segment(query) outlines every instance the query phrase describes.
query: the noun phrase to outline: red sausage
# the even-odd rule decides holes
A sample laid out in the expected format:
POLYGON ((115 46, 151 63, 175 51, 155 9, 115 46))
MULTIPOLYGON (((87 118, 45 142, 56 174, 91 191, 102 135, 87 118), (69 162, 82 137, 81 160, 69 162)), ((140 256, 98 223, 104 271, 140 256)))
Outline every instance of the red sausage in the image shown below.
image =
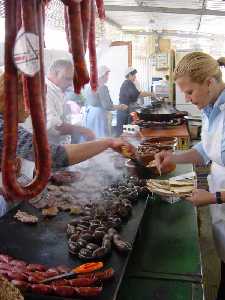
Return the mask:
POLYGON ((92 285, 98 281, 98 279, 92 278, 74 278, 76 279, 69 280, 69 284, 74 287, 88 287, 92 285))
POLYGON ((96 4, 98 12, 98 15, 100 19, 105 19, 105 11, 104 4, 103 0, 96 0, 96 4))
POLYGON ((29 287, 31 287, 32 292, 40 294, 48 295, 52 293, 53 290, 51 286, 43 284, 33 284, 29 287))
POLYGON ((78 295, 86 297, 95 296, 97 296, 102 292, 103 288, 101 287, 80 287, 78 288, 79 287, 75 288, 74 289, 78 295))
POLYGON ((71 45, 71 38, 70 33, 69 20, 68 11, 68 7, 65 6, 64 9, 64 16, 65 24, 66 40, 67 38, 68 48, 70 53, 72 52, 71 45))
POLYGON ((68 6, 69 23, 71 42, 72 53, 74 64, 74 70, 75 68, 74 77, 74 88, 76 93, 80 93, 81 88, 87 83, 90 81, 89 76, 85 60, 85 55, 83 37, 83 28, 81 18, 81 8, 80 3, 74 3, 68 6))
POLYGON ((54 294, 59 296, 66 297, 74 296, 76 293, 74 289, 74 288, 67 286, 60 286, 52 285, 52 288, 54 292, 54 294))
POLYGON ((12 266, 24 268, 27 266, 27 263, 21 260, 14 259, 9 262, 10 266, 12 266))
POLYGON ((39 264, 30 264, 26 266, 27 271, 41 271, 39 272, 43 271, 46 271, 47 269, 47 267, 43 265, 39 264))
POLYGON ((8 275, 7 273, 9 279, 14 280, 16 280, 27 281, 27 277, 28 278, 25 274, 11 271, 8 271, 8 275))
POLYGON ((12 280, 11 283, 18 288, 23 291, 23 292, 28 290, 30 286, 30 284, 24 281, 20 280, 12 280))
POLYGON ((0 254, 0 262, 3 262, 8 264, 12 259, 13 261, 13 258, 7 255, 0 254))
POLYGON ((82 0, 80 6, 81 4, 81 17, 83 29, 83 36, 84 52, 86 53, 88 38, 90 29, 91 19, 91 1, 93 0, 82 0))
POLYGON ((96 52, 95 39, 95 6, 93 1, 91 1, 91 21, 89 34, 88 41, 89 52, 90 68, 90 82, 91 88, 95 91, 97 90, 98 84, 97 62, 96 52))
MULTIPOLYGON (((32 120, 36 151, 37 155, 36 160, 36 175, 33 181, 26 186, 22 186, 17 182, 15 166, 16 150, 17 146, 18 116, 17 98, 18 82, 18 78, 12 55, 12 51, 16 37, 17 32, 16 19, 17 0, 5 1, 6 26, 5 45, 5 95, 4 132, 2 161, 3 185, 6 198, 27 200, 34 197, 40 193, 46 185, 50 176, 51 163, 50 160, 50 150, 48 144, 45 122, 43 102, 42 87, 41 80, 42 76, 39 71, 34 77, 29 77, 24 75, 26 79, 28 90, 28 99, 30 106, 30 111, 32 120)), ((30 32, 38 34, 38 19, 37 15, 38 9, 38 5, 42 5, 42 1, 30 0, 31 1, 21 0, 22 6, 22 10, 23 24, 26 32, 30 32)), ((40 61, 41 66, 44 61, 40 61)))

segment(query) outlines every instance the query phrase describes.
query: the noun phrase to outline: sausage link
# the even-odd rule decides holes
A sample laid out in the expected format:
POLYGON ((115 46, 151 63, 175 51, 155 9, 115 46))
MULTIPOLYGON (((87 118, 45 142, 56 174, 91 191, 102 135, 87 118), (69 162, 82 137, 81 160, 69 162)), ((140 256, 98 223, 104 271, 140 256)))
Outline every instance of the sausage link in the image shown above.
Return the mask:
MULTIPOLYGON (((48 144, 44 114, 43 99, 41 80, 43 77, 39 72, 33 77, 25 76, 27 82, 29 103, 32 122, 37 155, 36 160, 36 175, 33 181, 26 186, 22 186, 17 182, 15 166, 16 153, 18 134, 18 118, 17 95, 18 86, 17 77, 17 71, 13 61, 12 51, 16 37, 17 32, 16 19, 17 0, 5 1, 6 26, 5 45, 5 102, 4 125, 4 132, 2 162, 2 172, 4 191, 7 198, 26 200, 34 197, 40 193, 46 185, 50 176, 51 165, 50 158, 50 150, 48 144)), ((38 28, 39 27, 37 13, 39 10, 39 5, 42 5, 42 1, 30 0, 31 1, 21 0, 22 6, 22 15, 25 32, 39 33, 38 28)), ((43 66, 43 60, 39 63, 43 66)))
POLYGON ((43 265, 39 264, 29 264, 29 266, 28 264, 26 268, 27 270, 28 271, 46 271, 47 269, 47 267, 43 265))
POLYGON ((0 254, 0 262, 6 263, 7 264, 14 259, 12 257, 8 255, 0 254))
POLYGON ((47 295, 51 294, 53 290, 51 286, 43 284, 32 284, 31 286, 30 284, 31 290, 31 291, 35 293, 47 295))
POLYGON ((69 284, 74 287, 87 287, 93 285, 95 284, 93 283, 97 283, 95 282, 99 280, 95 278, 77 278, 69 280, 69 284))
POLYGON ((81 4, 81 15, 83 30, 83 36, 84 52, 86 53, 88 38, 90 29, 91 19, 91 1, 93 0, 82 0, 80 6, 81 4))
POLYGON ((89 76, 85 60, 84 44, 83 39, 83 28, 81 18, 81 7, 80 3, 73 3, 68 6, 69 23, 71 42, 72 54, 73 58, 75 71, 74 74, 74 88, 75 92, 79 94, 81 89, 85 84, 89 82, 89 76))
POLYGON ((69 52, 72 53, 71 44, 70 28, 69 25, 70 27, 69 23, 68 8, 66 5, 64 8, 64 12, 65 28, 66 38, 67 40, 69 52))
POLYGON ((70 297, 76 295, 76 291, 72 287, 68 286, 62 286, 52 285, 52 288, 54 292, 54 294, 59 296, 66 297, 70 297))
POLYGON ((25 274, 11 271, 8 271, 8 275, 7 273, 9 279, 12 280, 18 280, 27 281, 28 278, 25 274))
POLYGON ((104 4, 103 0, 96 0, 96 4, 98 12, 98 15, 100 19, 104 20, 105 18, 105 11, 104 4))
POLYGON ((74 289, 78 295, 86 297, 94 296, 98 296, 102 292, 103 288, 101 287, 77 287, 77 288, 75 287, 74 289))
POLYGON ((12 280, 11 283, 22 291, 24 292, 28 290, 29 290, 30 284, 24 281, 20 280, 12 280))
POLYGON ((91 1, 91 19, 89 35, 88 40, 89 53, 90 67, 90 83, 91 87, 95 92, 97 89, 98 85, 98 81, 97 62, 96 52, 95 37, 95 5, 93 1, 91 1))

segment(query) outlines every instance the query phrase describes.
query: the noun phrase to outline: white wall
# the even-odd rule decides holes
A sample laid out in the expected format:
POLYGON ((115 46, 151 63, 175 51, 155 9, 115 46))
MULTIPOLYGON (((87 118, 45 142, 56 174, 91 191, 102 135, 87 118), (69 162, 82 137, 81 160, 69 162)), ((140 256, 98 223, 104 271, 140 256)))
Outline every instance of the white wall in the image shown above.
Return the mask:
POLYGON ((108 87, 110 92, 110 95, 112 99, 115 104, 118 103, 119 97, 119 93, 121 85, 125 79, 124 74, 125 69, 128 67, 128 47, 126 46, 112 46, 102 53, 100 57, 98 57, 98 65, 105 65, 110 68, 111 71, 109 76, 109 80, 107 84, 108 87))

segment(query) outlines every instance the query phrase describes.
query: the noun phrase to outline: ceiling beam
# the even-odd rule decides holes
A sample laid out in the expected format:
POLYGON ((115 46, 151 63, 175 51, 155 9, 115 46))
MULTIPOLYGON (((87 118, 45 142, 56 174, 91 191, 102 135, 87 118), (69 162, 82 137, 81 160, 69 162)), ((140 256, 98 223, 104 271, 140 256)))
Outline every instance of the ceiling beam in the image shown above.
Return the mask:
MULTIPOLYGON (((156 34, 159 36, 177 36, 183 38, 197 38, 202 37, 206 38, 211 39, 215 38, 215 35, 206 34, 192 33, 184 32, 180 31, 180 32, 169 30, 165 30, 161 32, 155 31, 150 32, 142 31, 135 31, 123 30, 122 32, 126 34, 140 35, 147 36, 151 36, 156 34)), ((220 36, 224 38, 224 36, 220 35, 216 35, 219 36, 220 36)))
MULTIPOLYGON (((207 0, 203 0, 202 6, 202 10, 205 10, 206 8, 207 0)), ((197 31, 199 31, 201 24, 202 20, 202 16, 201 14, 197 28, 197 31)))
POLYGON ((200 15, 204 15, 221 16, 225 16, 225 11, 215 10, 203 9, 199 9, 179 8, 174 8, 162 7, 142 6, 131 6, 109 5, 105 5, 105 10, 108 11, 118 11, 147 12, 165 13, 176 14, 183 14, 200 15))
POLYGON ((122 30, 122 26, 121 25, 110 18, 106 16, 106 17, 105 21, 109 24, 115 27, 120 30, 122 30))

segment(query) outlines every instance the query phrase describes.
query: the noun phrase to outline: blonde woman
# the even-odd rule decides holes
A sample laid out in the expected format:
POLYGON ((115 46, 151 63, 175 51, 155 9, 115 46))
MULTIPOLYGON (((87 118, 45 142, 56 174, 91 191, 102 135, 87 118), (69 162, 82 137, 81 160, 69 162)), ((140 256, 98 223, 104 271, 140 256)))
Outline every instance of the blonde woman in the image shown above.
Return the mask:
POLYGON ((225 189, 225 84, 222 79, 222 73, 220 67, 225 65, 225 58, 215 59, 209 55, 201 52, 194 52, 187 55, 180 61, 175 70, 174 75, 176 83, 184 94, 187 102, 191 102, 201 110, 202 114, 202 135, 201 142, 189 150, 181 154, 174 154, 165 151, 156 155, 156 160, 159 170, 171 162, 178 163, 189 163, 206 164, 212 160, 211 173, 208 178, 209 188, 209 192, 204 190, 198 189, 194 190, 191 197, 186 198, 197 206, 201 206, 211 204, 210 209, 212 218, 214 238, 218 254, 222 262, 221 267, 221 283, 217 300, 225 300, 225 206, 225 192, 219 192, 225 189))

